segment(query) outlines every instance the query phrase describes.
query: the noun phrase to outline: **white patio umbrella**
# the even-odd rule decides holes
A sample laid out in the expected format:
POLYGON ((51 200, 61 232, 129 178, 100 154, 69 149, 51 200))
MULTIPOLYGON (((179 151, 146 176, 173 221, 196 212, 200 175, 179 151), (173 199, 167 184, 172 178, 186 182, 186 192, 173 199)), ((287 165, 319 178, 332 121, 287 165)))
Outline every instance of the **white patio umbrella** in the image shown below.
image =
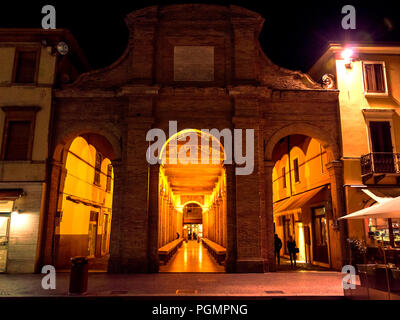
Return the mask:
POLYGON ((345 219, 354 219, 375 218, 384 218, 388 219, 393 218, 400 218, 400 197, 396 197, 385 201, 364 209, 360 210, 339 218, 338 220, 345 219))
MULTIPOLYGON (((391 223, 391 218, 400 218, 400 197, 392 198, 386 198, 372 197, 379 202, 378 203, 370 207, 357 211, 345 216, 339 218, 338 220, 345 219, 353 219, 376 218, 380 218, 389 219, 388 222, 391 223)), ((386 271, 386 279, 387 283, 389 300, 390 300, 390 287, 388 270, 385 251, 383 247, 383 241, 382 246, 384 258, 384 262, 386 271)))

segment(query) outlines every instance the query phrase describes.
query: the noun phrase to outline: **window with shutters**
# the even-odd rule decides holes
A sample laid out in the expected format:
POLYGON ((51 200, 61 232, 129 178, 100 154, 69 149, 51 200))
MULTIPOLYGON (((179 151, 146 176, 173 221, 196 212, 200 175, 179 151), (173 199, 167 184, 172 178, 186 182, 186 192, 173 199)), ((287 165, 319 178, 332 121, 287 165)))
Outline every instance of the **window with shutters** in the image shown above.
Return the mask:
POLYGON ((101 164, 103 159, 102 154, 96 151, 95 171, 95 172, 94 179, 94 184, 98 186, 100 186, 101 168, 101 164))
POLYGON ((369 121, 370 130, 371 148, 373 153, 392 153, 393 151, 392 135, 391 130, 391 125, 389 121, 369 121))
POLYGON ((294 176, 295 183, 296 182, 300 182, 299 167, 298 159, 297 158, 293 160, 294 176))
POLYGON ((372 150, 372 158, 374 167, 374 171, 378 173, 396 173, 396 167, 395 160, 393 152, 393 144, 391 128, 391 123, 388 121, 370 121, 369 123, 371 148, 372 150))
POLYGON ((33 49, 17 48, 16 51, 14 67, 13 78, 13 83, 18 84, 32 84, 36 83, 37 73, 38 72, 39 50, 37 49, 33 49))
POLYGON ((285 167, 283 167, 282 170, 283 187, 284 188, 286 188, 287 187, 286 182, 286 174, 285 167))
POLYGON ((363 62, 364 80, 364 89, 367 94, 387 94, 387 88, 385 68, 385 64, 382 62, 363 62))
POLYGON ((3 107, 2 109, 5 114, 5 118, 2 143, 1 156, 1 160, 10 161, 22 161, 31 160, 32 151, 34 136, 35 122, 36 114, 40 108, 38 107, 3 107))
POLYGON ((106 188, 106 192, 111 192, 111 187, 112 171, 112 166, 110 163, 107 167, 107 179, 106 188))

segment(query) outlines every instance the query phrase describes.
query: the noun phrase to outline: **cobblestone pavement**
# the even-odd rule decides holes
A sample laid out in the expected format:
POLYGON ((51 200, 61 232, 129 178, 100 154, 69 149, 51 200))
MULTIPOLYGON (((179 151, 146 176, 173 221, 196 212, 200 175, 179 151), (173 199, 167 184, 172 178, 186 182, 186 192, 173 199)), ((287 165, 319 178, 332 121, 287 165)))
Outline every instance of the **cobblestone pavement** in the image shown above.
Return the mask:
MULTIPOLYGON (((170 273, 148 274, 120 274, 90 273, 89 276, 87 296, 177 296, 181 295, 194 296, 215 296, 238 297, 244 296, 249 297, 261 296, 286 297, 290 296, 295 297, 307 296, 314 297, 343 297, 342 280, 342 274, 330 271, 301 271, 297 272, 282 272, 259 274, 233 274, 211 273, 170 273)), ((0 274, 0 297, 24 297, 33 296, 37 297, 52 296, 68 296, 69 273, 58 273, 56 280, 56 290, 44 290, 41 286, 41 282, 44 275, 38 274, 15 275, 11 274, 0 274)))

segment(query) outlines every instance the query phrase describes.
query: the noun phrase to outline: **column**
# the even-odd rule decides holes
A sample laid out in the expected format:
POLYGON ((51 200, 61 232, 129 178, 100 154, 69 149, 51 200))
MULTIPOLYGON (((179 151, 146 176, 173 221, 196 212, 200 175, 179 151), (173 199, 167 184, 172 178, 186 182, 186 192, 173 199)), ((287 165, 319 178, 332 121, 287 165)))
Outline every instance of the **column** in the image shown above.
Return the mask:
POLYGON ((166 193, 163 198, 163 215, 162 220, 163 218, 163 223, 162 238, 163 244, 164 246, 167 242, 167 219, 168 201, 168 197, 166 193))
POLYGON ((218 237, 219 242, 218 242, 222 247, 223 245, 223 236, 224 232, 223 215, 223 203, 222 198, 223 197, 219 196, 217 201, 218 205, 219 217, 219 239, 218 237))
POLYGON ((274 167, 275 161, 264 161, 264 180, 265 208, 261 217, 261 231, 262 253, 262 257, 264 260, 264 265, 265 271, 276 271, 276 265, 274 253, 274 239, 273 216, 273 199, 272 176, 272 172, 274 167))
POLYGON ((52 160, 48 165, 50 173, 47 191, 47 206, 44 217, 44 225, 42 237, 43 241, 41 248, 42 250, 41 265, 55 265, 55 242, 54 244, 55 236, 55 223, 57 211, 61 211, 62 199, 60 199, 60 195, 63 191, 67 171, 62 162, 52 160))
POLYGON ((122 272, 121 267, 121 259, 123 248, 122 249, 123 243, 121 240, 122 218, 124 211, 124 189, 125 185, 123 179, 123 166, 122 161, 112 161, 114 176, 113 198, 112 207, 111 231, 110 238, 110 258, 108 264, 108 271, 112 273, 118 273, 122 272))
POLYGON ((162 247, 162 230, 163 226, 162 224, 163 222, 162 218, 163 206, 163 194, 162 187, 159 192, 159 208, 158 213, 159 211, 158 218, 159 223, 158 230, 158 235, 157 233, 158 239, 158 246, 159 248, 162 247))
POLYGON ((226 208, 227 230, 227 248, 226 271, 229 272, 235 272, 236 268, 237 253, 236 234, 236 183, 235 166, 232 164, 225 164, 226 182, 226 208))
MULTIPOLYGON (((331 219, 328 218, 328 236, 329 234, 331 264, 333 269, 341 270, 342 266, 347 264, 349 260, 347 246, 347 222, 343 220, 339 221, 336 220, 345 214, 345 210, 343 190, 343 163, 339 160, 334 160, 326 165, 330 178, 331 186, 332 212, 331 219), (333 226, 338 222, 338 228, 333 226)), ((327 213, 328 217, 329 213, 327 213)))
POLYGON ((208 224, 209 210, 208 210, 203 213, 203 237, 205 238, 209 238, 208 231, 208 224))
POLYGON ((215 208, 216 212, 215 216, 216 220, 216 231, 215 242, 219 244, 220 244, 220 208, 219 203, 217 198, 215 201, 215 208))
POLYGON ((175 231, 174 224, 174 208, 172 200, 170 203, 169 218, 170 224, 169 241, 169 242, 173 241, 175 237, 174 236, 174 229, 175 231))
POLYGON ((223 245, 226 249, 227 245, 227 228, 226 211, 226 194, 225 189, 222 193, 223 205, 223 245))
POLYGON ((213 206, 213 237, 212 241, 217 242, 217 207, 214 201, 213 206))
POLYGON ((159 196, 159 164, 150 165, 149 197, 148 222, 149 227, 148 256, 148 272, 158 272, 159 265, 158 250, 158 235, 156 231, 158 231, 158 226, 159 202, 158 204, 159 196))

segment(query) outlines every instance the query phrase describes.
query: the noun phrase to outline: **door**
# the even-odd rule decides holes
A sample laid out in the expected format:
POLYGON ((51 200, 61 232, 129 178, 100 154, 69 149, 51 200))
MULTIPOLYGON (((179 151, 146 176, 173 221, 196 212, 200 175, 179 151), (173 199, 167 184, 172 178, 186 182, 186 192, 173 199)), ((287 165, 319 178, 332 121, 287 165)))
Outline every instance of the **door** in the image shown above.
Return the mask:
POLYGON ((313 250, 313 260, 318 262, 329 263, 328 249, 327 228, 326 211, 325 207, 321 207, 317 208, 313 208, 313 244, 312 242, 313 250))
POLYGON ((9 237, 10 215, 8 214, 0 213, 0 273, 5 272, 6 272, 7 268, 8 243, 9 239, 9 237))
POLYGON ((97 232, 98 222, 98 213, 93 211, 90 212, 90 217, 88 235, 88 256, 94 257, 96 253, 97 232))
POLYGON ((390 122, 386 121, 371 121, 370 126, 371 144, 373 155, 374 172, 379 173, 395 173, 394 157, 393 152, 393 147, 390 122))
POLYGON ((102 244, 101 246, 102 254, 107 254, 108 252, 108 247, 109 241, 108 237, 109 221, 109 215, 105 213, 103 216, 103 227, 102 244))

